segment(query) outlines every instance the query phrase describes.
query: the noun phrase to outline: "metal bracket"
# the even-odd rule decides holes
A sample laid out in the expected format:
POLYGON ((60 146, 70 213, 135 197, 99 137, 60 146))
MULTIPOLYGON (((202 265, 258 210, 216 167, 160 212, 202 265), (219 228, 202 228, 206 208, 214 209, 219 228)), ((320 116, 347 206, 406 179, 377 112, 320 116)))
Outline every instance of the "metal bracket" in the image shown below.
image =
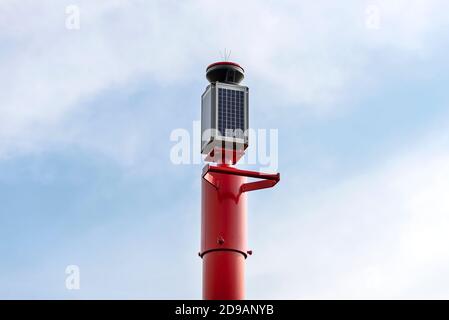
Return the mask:
POLYGON ((203 172, 202 177, 213 186, 217 189, 219 188, 219 180, 210 173, 230 174, 235 175, 242 176, 259 179, 262 179, 262 181, 251 182, 243 184, 240 188, 241 193, 245 192, 257 190, 266 188, 270 188, 276 185, 280 180, 280 173, 273 174, 269 174, 253 171, 243 170, 228 166, 212 166, 208 164, 203 168, 203 172))

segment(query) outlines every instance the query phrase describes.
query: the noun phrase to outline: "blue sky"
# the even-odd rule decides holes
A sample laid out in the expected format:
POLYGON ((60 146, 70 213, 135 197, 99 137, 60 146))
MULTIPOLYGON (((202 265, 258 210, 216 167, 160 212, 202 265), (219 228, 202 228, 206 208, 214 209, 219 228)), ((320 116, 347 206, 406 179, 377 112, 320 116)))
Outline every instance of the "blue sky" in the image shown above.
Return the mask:
POLYGON ((324 1, 227 1, 225 5, 212 1, 54 1, 0 0, 0 233, 0 298, 201 298, 201 261, 197 256, 200 232, 200 164, 174 165, 170 160, 170 133, 176 128, 192 129, 192 121, 200 120, 200 97, 207 83, 204 75, 207 64, 218 60, 224 48, 232 50, 231 58, 246 68, 245 85, 250 87, 251 128, 279 129, 279 169, 283 181, 273 189, 251 193, 249 201, 249 243, 255 254, 248 260, 247 298, 449 298, 449 162, 448 23, 445 15, 449 5, 444 1, 348 1, 334 5, 324 1), (80 266, 81 290, 65 289, 65 267, 72 264, 80 266), (80 30, 66 29, 66 6, 75 4, 80 10, 80 30), (369 26, 371 7, 379 12, 377 28, 369 26))

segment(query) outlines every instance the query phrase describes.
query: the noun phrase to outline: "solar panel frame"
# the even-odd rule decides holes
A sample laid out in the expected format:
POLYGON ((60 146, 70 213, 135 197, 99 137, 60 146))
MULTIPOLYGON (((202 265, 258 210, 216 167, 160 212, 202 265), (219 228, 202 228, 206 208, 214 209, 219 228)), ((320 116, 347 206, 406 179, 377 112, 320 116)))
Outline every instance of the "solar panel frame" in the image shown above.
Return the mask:
POLYGON ((218 82, 209 84, 202 96, 201 143, 201 149, 202 153, 207 154, 215 147, 224 146, 224 143, 231 143, 234 147, 246 149, 248 145, 248 110, 249 88, 245 86, 218 82), (212 133, 202 136, 207 129, 211 129, 212 133), (226 133, 226 129, 231 130, 226 133))

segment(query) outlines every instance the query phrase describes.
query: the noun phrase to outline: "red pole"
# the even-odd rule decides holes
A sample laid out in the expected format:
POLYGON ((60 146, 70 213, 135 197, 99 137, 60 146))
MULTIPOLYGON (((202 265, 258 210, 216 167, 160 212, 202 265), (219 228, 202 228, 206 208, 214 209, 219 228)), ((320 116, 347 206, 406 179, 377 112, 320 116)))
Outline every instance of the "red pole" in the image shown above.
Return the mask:
POLYGON ((240 191, 241 185, 247 181, 245 177, 220 173, 211 173, 218 183, 216 187, 203 178, 202 185, 202 244, 201 249, 203 260, 203 299, 212 300, 233 300, 244 299, 244 261, 247 255, 246 222, 246 194, 240 191))
POLYGON ((273 186, 279 181, 279 174, 273 175, 268 175, 255 172, 236 169, 227 165, 222 164, 217 166, 206 166, 203 171, 202 188, 202 227, 201 250, 200 255, 203 259, 203 299, 210 300, 240 300, 245 298, 245 284, 244 280, 245 268, 245 260, 250 252, 247 248, 247 217, 246 206, 247 196, 245 192, 273 186), (247 177, 266 179, 266 181, 246 183, 247 177))

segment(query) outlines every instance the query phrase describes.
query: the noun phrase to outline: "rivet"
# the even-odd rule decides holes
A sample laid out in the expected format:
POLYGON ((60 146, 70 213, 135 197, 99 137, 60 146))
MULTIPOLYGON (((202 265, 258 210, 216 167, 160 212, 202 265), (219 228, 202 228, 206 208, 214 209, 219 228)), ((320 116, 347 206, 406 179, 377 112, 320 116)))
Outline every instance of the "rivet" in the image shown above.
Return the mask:
POLYGON ((223 236, 222 238, 221 236, 217 238, 217 242, 219 245, 223 245, 225 243, 225 239, 224 241, 223 236))

